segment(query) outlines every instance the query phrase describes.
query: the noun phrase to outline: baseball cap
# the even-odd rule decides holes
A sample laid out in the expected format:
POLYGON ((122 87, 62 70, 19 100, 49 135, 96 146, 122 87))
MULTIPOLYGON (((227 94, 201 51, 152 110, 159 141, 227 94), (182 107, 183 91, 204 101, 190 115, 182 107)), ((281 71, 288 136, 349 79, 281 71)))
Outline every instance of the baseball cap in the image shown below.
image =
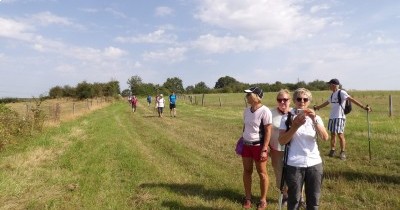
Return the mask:
POLYGON ((262 89, 261 89, 258 87, 251 87, 251 88, 244 90, 244 92, 249 93, 253 93, 257 94, 260 98, 263 98, 263 93, 262 89))
POLYGON ((340 83, 338 79, 332 79, 328 82, 327 83, 329 84, 340 85, 340 83))

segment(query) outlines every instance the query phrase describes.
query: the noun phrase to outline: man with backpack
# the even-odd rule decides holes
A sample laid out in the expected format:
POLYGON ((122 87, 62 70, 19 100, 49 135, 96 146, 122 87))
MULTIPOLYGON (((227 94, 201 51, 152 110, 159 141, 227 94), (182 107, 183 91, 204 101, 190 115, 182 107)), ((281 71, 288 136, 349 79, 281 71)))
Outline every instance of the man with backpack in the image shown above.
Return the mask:
POLYGON ((346 121, 346 116, 351 110, 351 102, 355 104, 364 110, 371 111, 371 108, 368 106, 364 106, 359 102, 355 99, 350 96, 345 90, 340 89, 340 83, 338 79, 332 79, 327 83, 329 86, 329 88, 332 92, 331 96, 323 104, 314 106, 314 110, 318 110, 326 106, 331 103, 332 104, 331 109, 330 115, 328 123, 328 129, 331 133, 331 148, 328 156, 334 157, 336 152, 335 148, 336 144, 336 135, 339 138, 341 151, 339 156, 341 160, 345 160, 346 156, 345 152, 346 144, 344 134, 345 125, 346 121))

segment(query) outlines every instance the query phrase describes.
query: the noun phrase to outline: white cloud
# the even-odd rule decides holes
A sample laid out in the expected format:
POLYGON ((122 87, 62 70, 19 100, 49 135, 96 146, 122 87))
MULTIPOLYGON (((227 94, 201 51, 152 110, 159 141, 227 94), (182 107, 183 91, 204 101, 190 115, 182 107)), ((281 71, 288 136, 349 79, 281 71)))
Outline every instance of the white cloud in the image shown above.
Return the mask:
POLYGON ((76 73, 76 69, 75 66, 68 64, 59 64, 61 65, 56 66, 55 71, 56 69, 56 72, 68 74, 69 73, 76 73))
POLYGON ((104 50, 104 55, 107 57, 112 58, 116 58, 121 57, 127 54, 127 52, 118 48, 114 47, 109 47, 105 49, 104 50))
POLYGON ((155 15, 157 16, 164 17, 162 16, 167 16, 173 14, 173 9, 172 9, 169 7, 163 6, 159 6, 161 7, 157 7, 155 10, 155 15))
POLYGON ((117 37, 115 40, 119 42, 126 43, 148 43, 167 44, 171 44, 175 42, 177 38, 176 35, 172 34, 167 34, 165 30, 164 29, 160 29, 155 31, 148 34, 144 34, 130 37, 117 37))
POLYGON ((311 7, 310 12, 312 13, 316 13, 320 11, 329 9, 330 7, 328 5, 324 4, 322 5, 315 5, 311 7))
POLYGON ((8 38, 13 39, 28 41, 32 39, 33 35, 32 33, 28 32, 34 30, 34 27, 33 27, 28 24, 10 19, 0 18, 0 37, 4 37, 8 38))
POLYGON ((193 47, 204 50, 208 52, 215 53, 222 53, 232 51, 234 52, 249 51, 253 50, 256 46, 256 43, 242 36, 233 37, 229 36, 219 37, 209 34, 205 35, 203 35, 199 37, 196 41, 193 42, 193 47))
POLYGON ((322 18, 314 17, 310 14, 305 13, 300 5, 296 5, 294 1, 286 0, 221 0, 217 1, 209 0, 204 0, 199 8, 195 18, 213 26, 229 30, 232 33, 240 34, 250 40, 257 41, 257 45, 261 47, 268 48, 299 39, 304 39, 324 28, 327 24, 327 20, 322 18))
POLYGON ((150 60, 154 60, 163 61, 169 63, 173 63, 178 62, 184 60, 185 56, 185 52, 187 51, 187 48, 181 47, 177 47, 179 48, 169 48, 165 50, 154 51, 152 52, 147 52, 143 54, 143 59, 148 61, 150 60))
POLYGON ((382 35, 377 36, 374 40, 373 40, 369 42, 369 44, 376 45, 387 45, 398 44, 399 42, 395 40, 388 38, 382 35))
POLYGON ((48 11, 44 12, 42 12, 31 16, 33 22, 37 24, 38 23, 42 25, 48 25, 53 24, 60 25, 64 25, 68 26, 73 25, 73 21, 72 23, 68 18, 62 17, 55 15, 48 11))

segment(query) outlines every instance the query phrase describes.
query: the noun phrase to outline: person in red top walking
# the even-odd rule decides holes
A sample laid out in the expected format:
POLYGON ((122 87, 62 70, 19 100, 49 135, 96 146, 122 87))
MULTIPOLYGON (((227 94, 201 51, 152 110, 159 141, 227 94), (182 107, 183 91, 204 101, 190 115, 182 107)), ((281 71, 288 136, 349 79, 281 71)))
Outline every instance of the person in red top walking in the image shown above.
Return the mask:
POLYGON ((132 111, 135 112, 136 110, 138 100, 136 96, 134 94, 131 99, 131 101, 132 111))

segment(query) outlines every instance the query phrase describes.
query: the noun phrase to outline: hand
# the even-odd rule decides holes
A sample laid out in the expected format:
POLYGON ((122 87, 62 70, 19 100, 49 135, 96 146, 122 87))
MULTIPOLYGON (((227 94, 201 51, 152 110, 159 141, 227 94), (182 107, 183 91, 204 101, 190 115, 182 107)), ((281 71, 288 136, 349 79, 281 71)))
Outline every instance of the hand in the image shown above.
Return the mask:
POLYGON ((364 111, 365 110, 369 112, 373 111, 372 110, 372 108, 368 105, 364 107, 364 111))
POLYGON ((306 116, 310 117, 314 122, 315 120, 316 114, 314 110, 310 109, 306 109, 305 112, 306 116))
POLYGON ((293 119, 292 123, 292 127, 295 127, 296 129, 300 127, 301 125, 305 124, 306 120, 306 113, 302 113, 298 115, 295 115, 297 116, 293 119))
POLYGON ((265 151, 264 149, 261 153, 261 155, 260 160, 263 161, 267 160, 268 156, 266 149, 265 151))

